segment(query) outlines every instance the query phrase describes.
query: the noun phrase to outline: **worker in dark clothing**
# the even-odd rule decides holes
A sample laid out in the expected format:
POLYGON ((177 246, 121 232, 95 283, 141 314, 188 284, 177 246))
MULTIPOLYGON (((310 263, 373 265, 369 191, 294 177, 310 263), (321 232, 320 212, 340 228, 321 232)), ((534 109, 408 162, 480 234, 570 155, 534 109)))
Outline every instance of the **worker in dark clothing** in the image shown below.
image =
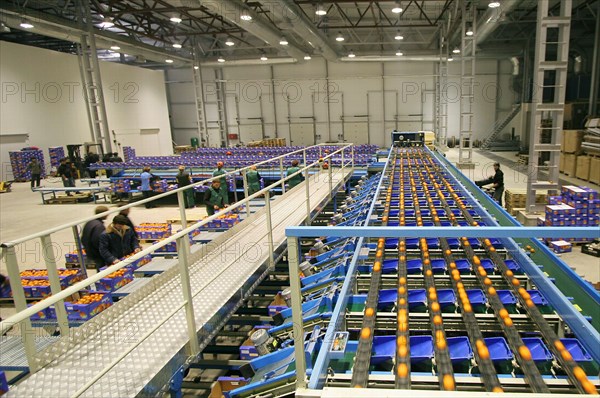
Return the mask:
MULTIPOLYGON (((303 177, 302 177, 301 173, 295 176, 288 179, 289 189, 292 189, 303 181, 303 177)), ((299 165, 299 161, 297 160, 293 160, 292 163, 292 167, 288 168, 286 173, 286 177, 288 177, 297 172, 300 171, 299 165)))
POLYGON ((127 208, 120 211, 119 214, 123 216, 127 219, 127 223, 126 224, 133 232, 136 238, 139 239, 139 237, 134 225, 130 218, 129 219, 130 208, 127 208))
POLYGON ((116 215, 113 219, 113 221, 102 234, 100 237, 99 251, 103 259, 106 264, 114 264, 120 261, 121 258, 130 254, 139 252, 141 249, 138 241, 130 227, 127 226, 127 218, 122 215, 116 215))
MULTIPOLYGON (((185 171, 185 167, 181 164, 178 169, 178 173, 176 176, 176 180, 179 188, 187 186, 191 184, 192 182, 190 174, 185 171)), ((195 207, 194 189, 190 188, 183 192, 185 208, 191 208, 195 207)))
POLYGON ((218 211, 228 206, 225 202, 221 188, 221 184, 219 179, 212 181, 212 185, 204 194, 204 199, 203 201, 206 206, 206 209, 209 216, 213 215, 218 211))
POLYGON ((503 172, 500 168, 500 164, 497 162, 493 165, 495 172, 495 174, 487 179, 478 181, 475 182, 478 187, 482 187, 489 184, 492 184, 494 191, 493 197, 501 206, 503 205, 502 200, 504 192, 504 177, 503 172))
MULTIPOLYGON (((81 241, 85 250, 87 259, 91 262, 94 263, 97 271, 106 264, 105 263, 100 253, 99 247, 100 243, 100 237, 105 230, 105 227, 103 222, 108 216, 104 216, 87 222, 84 227, 81 236, 81 241)), ((110 210, 105 206, 97 206, 95 210, 95 214, 100 214, 110 210)))
POLYGON ((224 202, 225 204, 229 204, 229 193, 226 176, 225 177, 226 172, 227 171, 223 170, 224 163, 220 161, 221 162, 217 162, 217 167, 218 168, 213 171, 212 176, 215 177, 221 176, 219 179, 220 183, 221 195, 223 196, 224 202))
MULTIPOLYGON (((57 172, 58 176, 61 177, 64 187, 74 187, 75 183, 74 179, 73 172, 70 161, 67 163, 67 158, 63 158, 60 162, 57 172)), ((67 195, 70 196, 72 192, 67 192, 67 195)))
POLYGON ((37 158, 32 158, 30 162, 27 167, 27 168, 31 173, 31 190, 35 187, 39 187, 40 185, 41 176, 42 168, 37 158))
POLYGON ((257 170, 257 166, 254 165, 249 168, 251 169, 246 172, 247 185, 248 187, 248 194, 251 195, 257 192, 261 189, 260 182, 261 177, 257 170))

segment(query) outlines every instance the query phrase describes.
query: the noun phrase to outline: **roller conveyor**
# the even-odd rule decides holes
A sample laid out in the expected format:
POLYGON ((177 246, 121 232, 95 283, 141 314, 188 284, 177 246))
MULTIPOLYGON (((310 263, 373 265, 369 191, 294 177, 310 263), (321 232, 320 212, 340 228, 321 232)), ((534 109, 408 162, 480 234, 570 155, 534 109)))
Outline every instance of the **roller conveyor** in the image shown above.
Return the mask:
MULTIPOLYGON (((155 277, 144 286, 78 329, 71 335, 37 354, 37 359, 41 369, 9 392, 9 396, 86 396, 95 397, 154 396, 162 386, 168 384, 169 379, 187 358, 185 347, 188 337, 178 268, 174 267, 155 277)), ((261 210, 212 242, 208 249, 191 254, 190 277, 194 300, 195 318, 201 342, 208 341, 219 329, 237 303, 241 301, 259 278, 268 258, 268 233, 265 210, 261 210)), ((285 226, 301 224, 306 218, 306 203, 303 183, 271 203, 274 248, 279 247, 285 240, 285 226)), ((319 178, 310 178, 310 207, 317 211, 330 197, 330 186, 326 172, 319 178)), ((333 187, 337 190, 351 174, 351 169, 337 170, 333 170, 333 187)))
MULTIPOLYGON (((595 393, 599 384, 597 363, 587 367, 583 358, 568 348, 566 336, 573 336, 561 317, 536 288, 538 281, 521 270, 524 259, 510 246, 505 246, 499 239, 454 238, 416 239, 372 238, 369 258, 363 263, 358 260, 354 273, 345 277, 353 292, 333 314, 343 316, 343 323, 333 318, 332 323, 350 332, 350 341, 344 356, 322 353, 317 360, 317 369, 313 369, 306 395, 317 394, 327 396, 328 387, 385 388, 363 396, 387 395, 389 388, 502 392, 569 393, 595 393), (423 309, 412 311, 411 295, 420 289, 424 292, 423 309), (392 309, 382 309, 382 300, 389 300, 385 288, 397 292, 387 304, 392 303, 392 309), (429 344, 432 350, 427 354, 422 353, 422 347, 429 344), (442 300, 449 300, 446 310, 442 300)), ((413 148, 399 150, 391 156, 384 173, 376 209, 375 224, 383 226, 485 226, 489 218, 471 196, 460 192, 463 188, 426 150, 413 148)), ((299 227, 293 236, 303 236, 299 227)), ((339 389, 338 394, 353 394, 339 389)))

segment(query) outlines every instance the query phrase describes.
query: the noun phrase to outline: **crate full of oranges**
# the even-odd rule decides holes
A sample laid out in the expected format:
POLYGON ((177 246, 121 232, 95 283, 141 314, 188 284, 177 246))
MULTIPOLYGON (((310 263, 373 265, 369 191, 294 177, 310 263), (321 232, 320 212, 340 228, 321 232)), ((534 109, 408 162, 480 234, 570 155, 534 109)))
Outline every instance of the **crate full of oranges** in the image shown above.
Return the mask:
MULTIPOLYGON (((56 269, 60 280, 61 286, 63 289, 80 281, 84 279, 83 273, 78 269, 56 269)), ((21 279, 31 279, 48 280, 48 271, 44 269, 31 269, 20 272, 21 279)))
MULTIPOLYGON (((122 268, 110 274, 96 282, 96 287, 98 290, 109 291, 113 292, 133 281, 133 270, 129 268, 122 268)), ((101 271, 106 268, 105 266, 101 271)))
POLYGON ((69 320, 79 321, 80 320, 86 320, 90 319, 111 306, 113 302, 111 292, 103 291, 90 291, 88 294, 84 295, 77 301, 64 303, 66 308, 69 320))
MULTIPOLYGON (((31 321, 40 320, 55 319, 57 318, 56 313, 54 306, 50 306, 42 310, 31 316, 31 321)), ((27 305, 29 307, 38 303, 40 302, 38 301, 35 302, 27 305)))

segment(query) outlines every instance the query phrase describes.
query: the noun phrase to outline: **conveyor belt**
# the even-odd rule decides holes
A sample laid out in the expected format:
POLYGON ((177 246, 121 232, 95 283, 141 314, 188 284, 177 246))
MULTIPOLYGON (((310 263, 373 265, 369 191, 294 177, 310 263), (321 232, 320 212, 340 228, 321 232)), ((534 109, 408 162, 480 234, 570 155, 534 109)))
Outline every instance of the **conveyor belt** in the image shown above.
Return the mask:
MULTIPOLYGON (((0 339, 0 370, 19 371, 28 371, 28 366, 23 343, 21 336, 2 336, 0 339)), ((37 336, 35 339, 35 345, 37 350, 41 350, 57 341, 58 337, 48 336, 37 336)))
MULTIPOLYGON (((154 278, 141 289, 133 293, 86 324, 36 356, 43 368, 9 392, 9 396, 78 396, 101 397, 153 396, 167 383, 173 373, 185 360, 184 347, 188 341, 187 329, 178 266, 154 278), (159 329, 150 331, 160 324, 159 329)), ((189 266, 196 321, 203 342, 215 333, 228 315, 220 310, 234 299, 239 300, 239 289, 245 286, 254 273, 266 263, 269 253, 264 248, 268 247, 265 210, 261 210, 220 237, 211 244, 212 250, 191 256, 193 264, 189 266)), ((301 224, 306 219, 305 182, 271 203, 274 247, 285 242, 285 226, 301 224)), ((327 172, 320 178, 310 179, 310 205, 313 210, 321 207, 330 194, 327 172)), ((351 169, 333 171, 333 186, 337 188, 351 173, 351 169)))

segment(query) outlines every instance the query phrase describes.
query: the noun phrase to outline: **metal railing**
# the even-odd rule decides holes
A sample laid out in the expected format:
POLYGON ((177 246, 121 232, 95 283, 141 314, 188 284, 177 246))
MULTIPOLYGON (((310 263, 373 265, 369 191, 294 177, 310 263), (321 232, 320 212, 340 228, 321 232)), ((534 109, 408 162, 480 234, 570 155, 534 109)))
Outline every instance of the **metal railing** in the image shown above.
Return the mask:
MULTIPOLYGON (((347 167, 352 172, 354 165, 354 148, 352 143, 337 144, 341 147, 307 166, 306 161, 299 171, 284 177, 283 159, 291 155, 302 152, 304 160, 308 149, 325 146, 321 144, 295 151, 226 173, 220 176, 210 178, 145 199, 101 213, 1 244, 7 267, 17 313, 0 322, 0 336, 17 324, 21 324, 21 332, 28 364, 31 374, 38 370, 34 357, 36 352, 30 317, 54 304, 61 336, 69 336, 70 328, 64 302, 68 298, 110 274, 144 257, 173 242, 177 243, 178 261, 184 302, 176 308, 155 327, 143 336, 137 344, 123 351, 121 356, 83 388, 78 391, 77 396, 83 393, 87 387, 110 369, 182 308, 185 307, 188 333, 190 342, 189 350, 192 355, 197 355, 199 351, 188 265, 190 254, 190 242, 187 234, 246 204, 246 212, 250 216, 250 201, 264 195, 269 249, 269 265, 274 266, 273 248, 274 248, 270 201, 270 190, 281 185, 284 194, 286 181, 298 175, 304 174, 307 209, 306 223, 310 224, 311 217, 309 171, 315 167, 321 168, 321 159, 324 162, 336 155, 341 155, 341 166, 335 169, 330 165, 327 170, 330 193, 333 189, 333 175, 340 173, 344 178, 347 167), (57 260, 52 249, 51 234, 70 228, 78 239, 77 225, 119 212, 125 209, 154 201, 173 194, 177 195, 181 219, 182 230, 159 242, 79 282, 62 290, 57 268, 57 260), (243 177, 245 198, 188 227, 185 211, 184 191, 220 178, 238 174, 242 173, 243 177), (15 246, 40 238, 52 294, 39 302, 28 307, 21 279, 15 246), (249 196, 246 171, 253 166, 257 166, 278 160, 282 178, 249 196)), ((80 245, 78 250, 80 265, 85 269, 80 245)))

